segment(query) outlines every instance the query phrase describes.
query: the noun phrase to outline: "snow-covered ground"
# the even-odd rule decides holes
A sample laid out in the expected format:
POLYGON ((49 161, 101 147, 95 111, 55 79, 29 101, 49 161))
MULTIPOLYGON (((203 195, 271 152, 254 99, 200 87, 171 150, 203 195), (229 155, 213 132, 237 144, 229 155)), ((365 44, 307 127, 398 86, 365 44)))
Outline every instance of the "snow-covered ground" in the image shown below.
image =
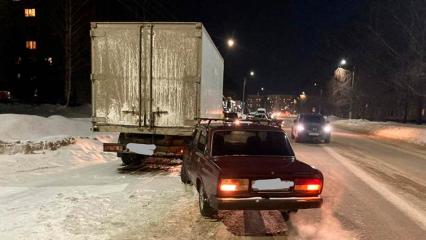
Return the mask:
MULTIPOLYGON (((366 139, 363 135, 337 130, 330 145, 302 144, 294 143, 294 148, 299 160, 314 165, 323 172, 325 177, 324 204, 321 209, 302 210, 293 216, 290 223, 285 223, 278 211, 221 211, 218 219, 206 219, 200 216, 197 204, 197 193, 192 186, 182 184, 179 179, 179 166, 163 166, 156 164, 150 167, 130 169, 122 167, 120 159, 113 153, 102 152, 102 142, 117 142, 117 134, 90 132, 90 118, 68 118, 63 116, 6 114, 0 114, 0 140, 9 144, 34 143, 51 139, 58 140, 73 137, 73 143, 53 151, 48 149, 33 151, 28 154, 17 153, 13 155, 0 154, 0 239, 180 239, 310 239, 314 240, 351 239, 421 239, 425 232, 426 201, 424 176, 425 168, 425 149, 411 149, 409 143, 402 146, 387 145, 379 139, 366 139), (393 198, 389 200, 389 194, 380 190, 385 187, 392 190, 393 198)), ((359 121, 336 120, 334 126, 368 134, 386 128, 391 129, 400 124, 359 121)), ((415 128, 413 137, 420 140, 425 127, 403 125, 400 127, 415 128)))
POLYGON ((353 131, 378 137, 381 137, 389 139, 402 141, 415 144, 422 146, 426 146, 426 126, 424 125, 404 124, 392 122, 376 122, 360 119, 354 119, 352 120, 336 120, 332 122, 333 126, 346 130, 353 131))

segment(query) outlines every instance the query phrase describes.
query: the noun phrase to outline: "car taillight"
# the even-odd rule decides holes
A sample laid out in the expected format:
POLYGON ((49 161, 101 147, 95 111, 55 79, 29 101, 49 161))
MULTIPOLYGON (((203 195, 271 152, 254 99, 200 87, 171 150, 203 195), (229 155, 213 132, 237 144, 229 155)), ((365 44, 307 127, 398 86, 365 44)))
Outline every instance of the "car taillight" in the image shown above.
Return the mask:
POLYGON ((304 192, 308 192, 312 193, 316 192, 320 192, 322 188, 322 180, 320 179, 296 179, 295 182, 294 191, 304 192))
POLYGON ((249 181, 248 179, 222 179, 221 178, 219 187, 220 191, 225 192, 231 192, 244 191, 248 191, 249 181))

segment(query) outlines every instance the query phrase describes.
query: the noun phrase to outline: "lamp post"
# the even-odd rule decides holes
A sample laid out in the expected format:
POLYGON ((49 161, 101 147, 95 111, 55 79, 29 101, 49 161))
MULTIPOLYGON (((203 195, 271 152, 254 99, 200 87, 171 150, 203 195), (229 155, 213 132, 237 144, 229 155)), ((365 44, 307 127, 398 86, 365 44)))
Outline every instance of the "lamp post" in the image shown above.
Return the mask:
POLYGON ((302 113, 304 110, 304 103, 307 97, 307 94, 306 96, 305 91, 302 91, 300 95, 299 94, 300 102, 300 112, 302 113))
MULTIPOLYGON (((243 107, 242 111, 244 115, 245 112, 245 97, 246 87, 247 77, 244 77, 243 82, 243 87, 242 102, 243 107)), ((255 74, 254 71, 250 71, 249 74, 250 77, 254 77, 255 74)))
MULTIPOLYGON (((353 109, 353 96, 355 77, 356 66, 354 65, 353 64, 352 73, 351 81, 350 85, 351 89, 350 100, 349 109, 348 118, 351 119, 352 119, 353 109)), ((343 58, 340 62, 339 68, 340 67, 342 67, 346 65, 347 63, 348 62, 344 59, 343 58)))

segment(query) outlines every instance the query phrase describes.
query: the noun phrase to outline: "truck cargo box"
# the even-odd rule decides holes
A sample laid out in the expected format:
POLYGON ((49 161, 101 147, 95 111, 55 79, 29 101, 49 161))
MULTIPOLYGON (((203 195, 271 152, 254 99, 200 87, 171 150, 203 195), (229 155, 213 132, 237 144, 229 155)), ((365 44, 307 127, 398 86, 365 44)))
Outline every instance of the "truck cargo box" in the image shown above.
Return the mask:
POLYGON ((207 32, 201 23, 158 23, 144 22, 124 23, 94 22, 91 26, 92 71, 91 75, 92 85, 92 116, 93 130, 97 131, 187 136, 191 135, 195 122, 195 118, 222 118, 222 104, 223 74, 224 66, 223 59, 207 32))

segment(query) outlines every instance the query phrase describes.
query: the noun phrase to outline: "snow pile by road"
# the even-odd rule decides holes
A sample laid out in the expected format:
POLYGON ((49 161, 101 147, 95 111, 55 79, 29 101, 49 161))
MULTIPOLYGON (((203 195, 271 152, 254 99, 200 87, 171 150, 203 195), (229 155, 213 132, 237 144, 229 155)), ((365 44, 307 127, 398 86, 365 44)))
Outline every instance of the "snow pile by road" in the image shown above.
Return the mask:
POLYGON ((91 125, 89 119, 71 119, 60 116, 43 117, 31 115, 7 114, 0 114, 0 153, 10 154, 23 153, 31 153, 36 150, 40 150, 49 149, 54 150, 62 146, 68 145, 75 142, 75 137, 91 137, 93 134, 90 130, 91 125))
POLYGON ((332 122, 333 126, 347 130, 354 131, 375 136, 380 137, 403 141, 423 146, 426 146, 426 126, 409 124, 404 124, 392 122, 375 122, 362 119, 355 119, 353 120, 337 120, 332 122))
POLYGON ((0 122, 2 123, 0 126, 0 141, 5 142, 24 141, 28 140, 28 141, 51 140, 53 139, 64 138, 64 136, 90 136, 93 134, 90 130, 91 125, 89 119, 70 119, 60 116, 51 116, 46 118, 38 116, 30 115, 6 114, 0 114, 0 122))

